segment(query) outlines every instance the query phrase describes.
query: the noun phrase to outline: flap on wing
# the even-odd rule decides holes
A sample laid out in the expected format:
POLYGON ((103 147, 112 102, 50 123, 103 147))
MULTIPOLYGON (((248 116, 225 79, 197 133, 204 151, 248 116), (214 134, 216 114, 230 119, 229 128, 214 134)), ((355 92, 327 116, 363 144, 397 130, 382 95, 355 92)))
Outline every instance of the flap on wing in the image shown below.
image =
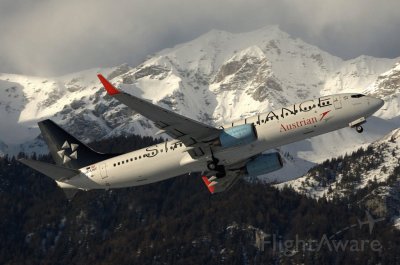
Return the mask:
POLYGON ((214 175, 209 178, 206 176, 202 176, 202 179, 211 194, 222 192, 230 189, 239 179, 239 178, 243 176, 241 175, 237 172, 229 171, 226 176, 221 178, 216 178, 214 175))
POLYGON ((45 175, 57 181, 61 181, 72 178, 73 177, 81 173, 80 172, 79 170, 78 170, 67 168, 60 166, 52 164, 34 160, 22 158, 23 159, 19 159, 20 162, 45 175))

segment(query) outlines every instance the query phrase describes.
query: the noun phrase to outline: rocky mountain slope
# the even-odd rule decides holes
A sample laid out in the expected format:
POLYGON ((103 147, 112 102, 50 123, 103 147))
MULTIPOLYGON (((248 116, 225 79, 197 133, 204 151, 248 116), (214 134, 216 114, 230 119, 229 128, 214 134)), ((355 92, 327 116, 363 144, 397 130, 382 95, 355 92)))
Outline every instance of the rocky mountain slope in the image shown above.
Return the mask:
POLYGON ((149 56, 147 60, 135 67, 125 65, 104 69, 92 69, 59 77, 45 78, 0 73, 0 90, 4 94, 0 99, 0 149, 2 153, 16 153, 21 150, 26 151, 46 152, 46 148, 41 140, 36 138, 39 133, 36 122, 45 118, 51 118, 84 141, 107 138, 112 136, 128 134, 152 135, 155 131, 151 123, 107 96, 96 77, 96 73, 101 72, 119 87, 129 93, 148 99, 154 103, 200 121, 217 126, 261 112, 317 96, 350 91, 368 93, 387 100, 385 106, 365 125, 366 133, 359 135, 349 128, 283 147, 279 150, 286 156, 287 167, 279 173, 280 177, 299 176, 307 171, 313 164, 358 148, 378 139, 400 125, 399 63, 400 59, 388 59, 363 56, 345 61, 291 36, 273 25, 255 31, 236 34, 214 30, 191 41, 149 56))
POLYGON ((298 192, 314 198, 325 198, 329 199, 350 197, 357 193, 361 194, 357 200, 357 204, 364 206, 376 215, 381 217, 390 218, 400 229, 400 198, 399 194, 400 188, 400 129, 396 129, 388 134, 381 140, 374 142, 364 149, 361 148, 349 155, 328 160, 321 164, 313 168, 303 177, 276 186, 282 188, 286 186, 291 187, 298 192))

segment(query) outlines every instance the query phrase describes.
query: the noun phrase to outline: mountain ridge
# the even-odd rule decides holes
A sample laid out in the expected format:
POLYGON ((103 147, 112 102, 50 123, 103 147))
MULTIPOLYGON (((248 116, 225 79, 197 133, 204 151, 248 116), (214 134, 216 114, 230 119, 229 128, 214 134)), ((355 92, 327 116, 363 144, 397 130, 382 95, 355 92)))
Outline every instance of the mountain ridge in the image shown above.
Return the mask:
POLYGON ((346 92, 360 93, 365 92, 384 99, 387 103, 366 126, 366 134, 360 135, 349 129, 344 129, 308 140, 282 147, 281 152, 313 164, 358 148, 378 139, 399 126, 400 94, 397 78, 399 58, 391 59, 362 56, 349 60, 343 60, 299 39, 294 39, 274 25, 257 30, 243 33, 232 33, 216 30, 211 31, 191 41, 158 52, 134 68, 126 64, 109 68, 95 68, 59 77, 45 78, 6 74, 0 74, 0 91, 4 91, 6 96, 0 99, 0 115, 6 123, 0 130, 1 152, 12 154, 22 151, 48 152, 38 136, 39 132, 36 122, 42 119, 51 118, 84 141, 131 134, 152 135, 156 130, 151 123, 107 96, 95 76, 100 71, 121 89, 189 117, 211 125, 217 126, 286 105, 322 95, 346 92), (332 140, 344 142, 342 146, 333 145, 332 140))

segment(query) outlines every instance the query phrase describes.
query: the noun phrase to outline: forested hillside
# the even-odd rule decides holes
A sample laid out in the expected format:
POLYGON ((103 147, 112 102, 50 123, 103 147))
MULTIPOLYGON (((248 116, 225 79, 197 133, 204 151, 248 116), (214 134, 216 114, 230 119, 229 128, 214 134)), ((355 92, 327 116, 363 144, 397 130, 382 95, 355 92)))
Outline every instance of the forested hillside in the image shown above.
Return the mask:
MULTIPOLYGON (((375 224, 371 234, 367 225, 359 226, 358 220, 365 220, 365 208, 356 201, 357 196, 336 197, 328 201, 323 197, 318 200, 313 199, 287 188, 279 189, 256 182, 241 181, 226 193, 211 196, 203 184, 199 175, 183 176, 147 186, 118 190, 79 192, 70 203, 52 180, 33 171, 22 165, 14 158, 5 157, 0 159, 0 264, 294 264, 400 264, 400 232, 394 228, 390 220, 383 220, 375 224), (299 247, 278 245, 297 238, 302 241, 329 239, 331 243, 354 241, 365 245, 363 250, 347 247, 337 250, 327 243, 316 249, 312 249, 309 243, 299 247), (257 232, 267 234, 264 250, 255 244, 257 232), (380 244, 379 250, 372 248, 370 242, 374 240, 380 244), (277 241, 271 243, 273 236, 277 241)), ((123 137, 96 143, 103 152, 126 152, 152 143, 153 139, 133 136, 128 138, 123 137)), ((324 168, 329 168, 329 162, 325 162, 324 168)), ((51 160, 46 156, 39 159, 51 160)))

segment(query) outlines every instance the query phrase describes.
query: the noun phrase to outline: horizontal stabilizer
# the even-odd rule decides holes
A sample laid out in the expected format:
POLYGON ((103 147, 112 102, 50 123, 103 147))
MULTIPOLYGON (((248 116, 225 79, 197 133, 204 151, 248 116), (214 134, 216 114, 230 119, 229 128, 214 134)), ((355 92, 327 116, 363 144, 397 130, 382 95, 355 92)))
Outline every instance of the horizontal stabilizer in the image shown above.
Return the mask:
POLYGON ((20 162, 45 175, 57 181, 64 181, 73 177, 81 173, 79 172, 81 171, 73 169, 60 166, 52 164, 34 160, 22 158, 23 159, 19 159, 20 162))

